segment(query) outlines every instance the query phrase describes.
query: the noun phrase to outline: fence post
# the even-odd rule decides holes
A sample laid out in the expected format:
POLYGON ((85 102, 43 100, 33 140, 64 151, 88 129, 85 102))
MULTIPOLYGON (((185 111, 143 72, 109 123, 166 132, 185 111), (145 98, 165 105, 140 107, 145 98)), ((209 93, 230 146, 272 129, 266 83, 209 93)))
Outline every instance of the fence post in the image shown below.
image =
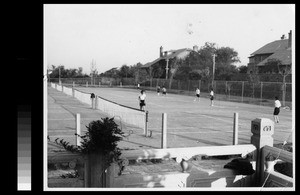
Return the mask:
POLYGON ((284 89, 283 90, 284 94, 282 100, 283 98, 283 106, 286 106, 285 102, 286 98, 286 84, 284 81, 284 89))
POLYGON ((272 136, 274 133, 274 123, 271 119, 265 118, 257 118, 251 121, 251 131, 253 135, 251 137, 251 144, 253 144, 257 149, 253 159, 256 160, 256 169, 254 177, 254 185, 259 186, 261 186, 260 185, 262 181, 262 177, 264 173, 264 161, 261 154, 262 152, 262 148, 266 145, 273 147, 273 141, 274 141, 272 136))
POLYGON ((75 120, 76 126, 76 134, 78 134, 74 136, 76 136, 75 139, 76 137, 75 141, 76 139, 76 145, 79 146, 81 145, 80 141, 80 137, 79 136, 81 135, 80 122, 81 118, 80 120, 80 115, 78 112, 76 115, 76 122, 75 120))
POLYGON ((99 88, 101 86, 101 82, 99 82, 99 88))
MULTIPOLYGON (((227 89, 229 88, 227 86, 228 81, 225 81, 225 93, 226 93, 226 96, 227 96, 227 89)), ((227 98, 227 97, 226 98, 227 98)))
POLYGON ((75 82, 73 80, 73 89, 75 86, 75 82))
POLYGON ((243 101, 244 89, 244 81, 242 81, 242 103, 243 101))
POLYGON ((233 130, 233 145, 238 145, 238 113, 234 113, 234 117, 233 130))
POLYGON ((199 80, 199 88, 201 91, 201 80, 199 80))
POLYGON ((252 87, 252 101, 254 101, 254 87, 255 87, 253 82, 252 87))
POLYGON ((263 89, 262 91, 263 87, 263 82, 261 82, 261 86, 260 97, 260 106, 262 103, 262 95, 263 89))
POLYGON ((162 131, 161 144, 161 148, 167 148, 167 115, 168 114, 164 113, 162 115, 162 131))
POLYGON ((88 81, 86 81, 86 87, 88 87, 88 81))

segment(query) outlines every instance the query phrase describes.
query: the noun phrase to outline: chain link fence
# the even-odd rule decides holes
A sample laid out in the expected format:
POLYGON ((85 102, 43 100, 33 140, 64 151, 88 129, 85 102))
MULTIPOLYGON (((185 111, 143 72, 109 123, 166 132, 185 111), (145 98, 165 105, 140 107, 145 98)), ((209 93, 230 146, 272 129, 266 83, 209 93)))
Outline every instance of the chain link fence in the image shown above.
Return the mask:
MULTIPOLYGON (((139 83, 141 88, 156 91, 157 86, 166 87, 168 93, 172 93, 188 95, 195 95, 195 91, 197 87, 200 89, 202 97, 208 97, 209 91, 213 86, 216 100, 220 100, 238 102, 268 106, 274 106, 274 97, 277 96, 281 101, 283 106, 286 106, 292 109, 292 83, 272 82, 259 82, 237 81, 221 81, 217 80, 212 83, 204 80, 179 80, 161 79, 155 78, 146 80, 142 82, 137 82, 135 78, 118 78, 96 77, 95 78, 88 77, 84 78, 60 78, 60 80, 63 85, 67 85, 91 87, 119 87, 136 88, 139 83)), ((52 78, 48 81, 55 83, 59 83, 59 78, 52 78)))

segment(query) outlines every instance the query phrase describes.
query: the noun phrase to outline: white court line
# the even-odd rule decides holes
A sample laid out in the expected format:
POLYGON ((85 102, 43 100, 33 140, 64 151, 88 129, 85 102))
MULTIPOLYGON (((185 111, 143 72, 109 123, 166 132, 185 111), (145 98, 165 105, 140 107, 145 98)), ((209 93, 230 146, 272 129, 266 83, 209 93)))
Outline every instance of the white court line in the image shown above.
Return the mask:
MULTIPOLYGON (((233 133, 233 131, 215 131, 211 130, 213 131, 207 131, 191 132, 176 132, 178 131, 174 132, 167 132, 167 134, 171 134, 175 135, 180 134, 200 134, 204 133, 208 134, 219 133, 223 133, 221 132, 226 133, 233 133)), ((161 134, 161 132, 155 132, 157 131, 151 133, 157 133, 161 134)), ((249 132, 247 131, 238 131, 241 132, 249 132)))
MULTIPOLYGON (((210 115, 201 114, 193 112, 186 111, 183 113, 194 114, 194 118, 198 118, 199 115, 202 116, 209 118, 215 119, 221 121, 228 123, 233 124, 233 119, 229 121, 224 119, 221 119, 216 117, 208 116, 210 115)), ((239 124, 239 126, 246 126, 245 124, 239 124)), ((247 126, 248 127, 248 124, 247 126)))
POLYGON ((61 129, 53 129, 49 130, 48 128, 48 132, 54 133, 57 132, 74 132, 76 130, 74 126, 74 129, 65 130, 61 129))
MULTIPOLYGON (((59 135, 59 137, 68 137, 72 138, 76 136, 74 135, 59 135)), ((58 135, 49 135, 50 138, 54 138, 58 137, 58 135)))

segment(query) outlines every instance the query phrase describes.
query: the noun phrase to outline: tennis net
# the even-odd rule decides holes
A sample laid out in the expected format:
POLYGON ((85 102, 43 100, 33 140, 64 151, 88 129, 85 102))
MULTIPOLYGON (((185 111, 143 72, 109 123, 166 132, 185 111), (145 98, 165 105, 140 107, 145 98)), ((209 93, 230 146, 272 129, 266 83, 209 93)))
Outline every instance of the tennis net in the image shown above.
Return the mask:
MULTIPOLYGON (((120 121, 137 127, 143 129, 145 135, 146 135, 147 127, 147 114, 145 111, 130 107, 123 105, 117 103, 103 98, 99 96, 95 96, 95 108, 102 111, 106 113, 110 116, 120 120, 120 121)), ((82 102, 88 104, 92 106, 92 104, 91 93, 89 93, 83 92, 73 88, 70 88, 56 84, 51 83, 51 87, 56 88, 56 89, 76 98, 77 99, 82 102)))

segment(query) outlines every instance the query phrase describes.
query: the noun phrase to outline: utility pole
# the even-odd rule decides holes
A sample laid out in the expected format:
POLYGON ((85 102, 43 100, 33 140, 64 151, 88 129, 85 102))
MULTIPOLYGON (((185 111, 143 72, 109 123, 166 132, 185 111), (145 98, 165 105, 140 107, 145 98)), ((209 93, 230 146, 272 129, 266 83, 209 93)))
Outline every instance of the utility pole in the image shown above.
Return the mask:
POLYGON ((212 82, 212 87, 214 82, 215 66, 215 58, 216 54, 213 54, 213 69, 212 82))
POLYGON ((166 81, 168 78, 168 68, 169 70, 168 65, 169 59, 166 59, 166 81))
POLYGON ((61 81, 60 76, 61 72, 60 67, 61 69, 61 65, 60 63, 59 70, 59 84, 61 84, 61 81))

